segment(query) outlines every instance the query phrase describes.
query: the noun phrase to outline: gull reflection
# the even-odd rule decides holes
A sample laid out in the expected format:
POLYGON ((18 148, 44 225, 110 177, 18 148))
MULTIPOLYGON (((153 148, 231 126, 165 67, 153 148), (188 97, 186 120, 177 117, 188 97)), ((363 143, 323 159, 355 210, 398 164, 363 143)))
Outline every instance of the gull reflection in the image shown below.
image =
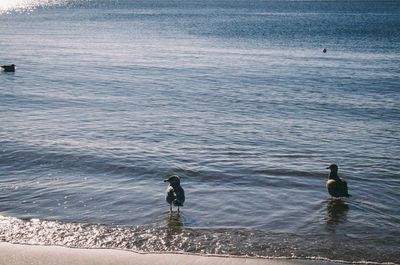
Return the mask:
POLYGON ((327 212, 326 223, 328 227, 328 229, 332 231, 333 232, 335 232, 337 226, 345 220, 349 207, 343 199, 330 199, 327 203, 327 212))
POLYGON ((181 217, 181 213, 175 212, 171 213, 170 212, 166 218, 166 225, 168 233, 172 235, 182 233, 182 229, 184 225, 182 220, 181 217))

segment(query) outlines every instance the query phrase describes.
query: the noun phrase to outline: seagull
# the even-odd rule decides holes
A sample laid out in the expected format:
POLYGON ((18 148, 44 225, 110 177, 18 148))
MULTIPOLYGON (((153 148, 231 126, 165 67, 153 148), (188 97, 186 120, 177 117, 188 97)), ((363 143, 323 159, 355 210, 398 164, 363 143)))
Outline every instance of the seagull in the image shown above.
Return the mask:
POLYGON ((12 65, 4 65, 0 67, 2 68, 4 72, 15 72, 15 64, 10 64, 12 65))
POLYGON ((348 191, 347 182, 339 178, 338 173, 337 175, 338 170, 338 166, 336 164, 332 164, 326 168, 331 170, 331 171, 328 177, 327 186, 328 191, 331 196, 336 197, 349 197, 348 191))
POLYGON ((169 185, 166 191, 166 201, 169 203, 170 207, 170 212, 172 212, 172 205, 177 206, 178 208, 178 213, 180 212, 179 208, 181 205, 182 207, 185 200, 185 196, 183 188, 180 185, 180 177, 175 175, 173 175, 164 180, 164 182, 169 182, 169 185))

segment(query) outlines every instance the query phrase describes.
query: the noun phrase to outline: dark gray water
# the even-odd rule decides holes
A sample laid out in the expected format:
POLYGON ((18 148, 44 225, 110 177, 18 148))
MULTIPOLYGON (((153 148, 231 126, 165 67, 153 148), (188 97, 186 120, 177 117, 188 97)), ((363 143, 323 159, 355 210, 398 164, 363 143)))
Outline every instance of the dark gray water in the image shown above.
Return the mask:
POLYGON ((298 258, 314 258, 359 262, 400 263, 400 171, 400 7, 396 1, 155 1, 93 1, 20 1, 0 3, 0 64, 17 64, 16 73, 0 73, 0 240, 15 243, 48 244, 90 248, 94 247, 119 248, 140 251, 163 251, 298 258), (187 198, 181 215, 170 216, 164 197, 165 184, 161 181, 170 174, 181 175, 187 198), (340 176, 348 180, 351 198, 337 200, 330 198, 325 187, 328 171, 324 168, 331 162, 338 163, 340 176))

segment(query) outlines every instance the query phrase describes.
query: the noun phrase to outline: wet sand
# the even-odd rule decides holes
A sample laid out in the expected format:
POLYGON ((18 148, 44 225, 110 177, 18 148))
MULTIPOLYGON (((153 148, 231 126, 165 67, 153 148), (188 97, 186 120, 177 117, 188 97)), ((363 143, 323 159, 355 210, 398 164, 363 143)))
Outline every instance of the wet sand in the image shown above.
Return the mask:
POLYGON ((131 265, 135 264, 146 265, 186 265, 222 265, 226 264, 233 265, 302 265, 329 265, 338 264, 333 262, 278 259, 265 259, 245 258, 223 257, 207 256, 180 254, 141 254, 128 251, 105 249, 76 249, 54 246, 43 246, 21 245, 6 243, 0 243, 0 265, 81 265, 131 265))

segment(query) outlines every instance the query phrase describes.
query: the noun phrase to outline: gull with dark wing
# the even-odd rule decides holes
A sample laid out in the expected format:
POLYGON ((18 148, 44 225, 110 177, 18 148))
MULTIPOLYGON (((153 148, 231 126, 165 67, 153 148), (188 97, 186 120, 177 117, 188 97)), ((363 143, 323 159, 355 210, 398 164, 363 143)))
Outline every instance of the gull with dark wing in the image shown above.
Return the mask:
POLYGON ((172 212, 172 206, 174 206, 178 207, 178 212, 180 212, 179 206, 180 207, 182 207, 185 200, 185 196, 184 191, 180 184, 180 177, 175 175, 173 175, 164 180, 164 182, 168 182, 169 184, 166 191, 166 200, 168 204, 169 202, 170 208, 170 212, 172 212))
POLYGON ((332 164, 326 169, 330 169, 330 173, 328 177, 327 185, 327 189, 330 195, 334 197, 347 197, 351 196, 348 192, 347 182, 338 177, 338 167, 336 164, 332 164))

